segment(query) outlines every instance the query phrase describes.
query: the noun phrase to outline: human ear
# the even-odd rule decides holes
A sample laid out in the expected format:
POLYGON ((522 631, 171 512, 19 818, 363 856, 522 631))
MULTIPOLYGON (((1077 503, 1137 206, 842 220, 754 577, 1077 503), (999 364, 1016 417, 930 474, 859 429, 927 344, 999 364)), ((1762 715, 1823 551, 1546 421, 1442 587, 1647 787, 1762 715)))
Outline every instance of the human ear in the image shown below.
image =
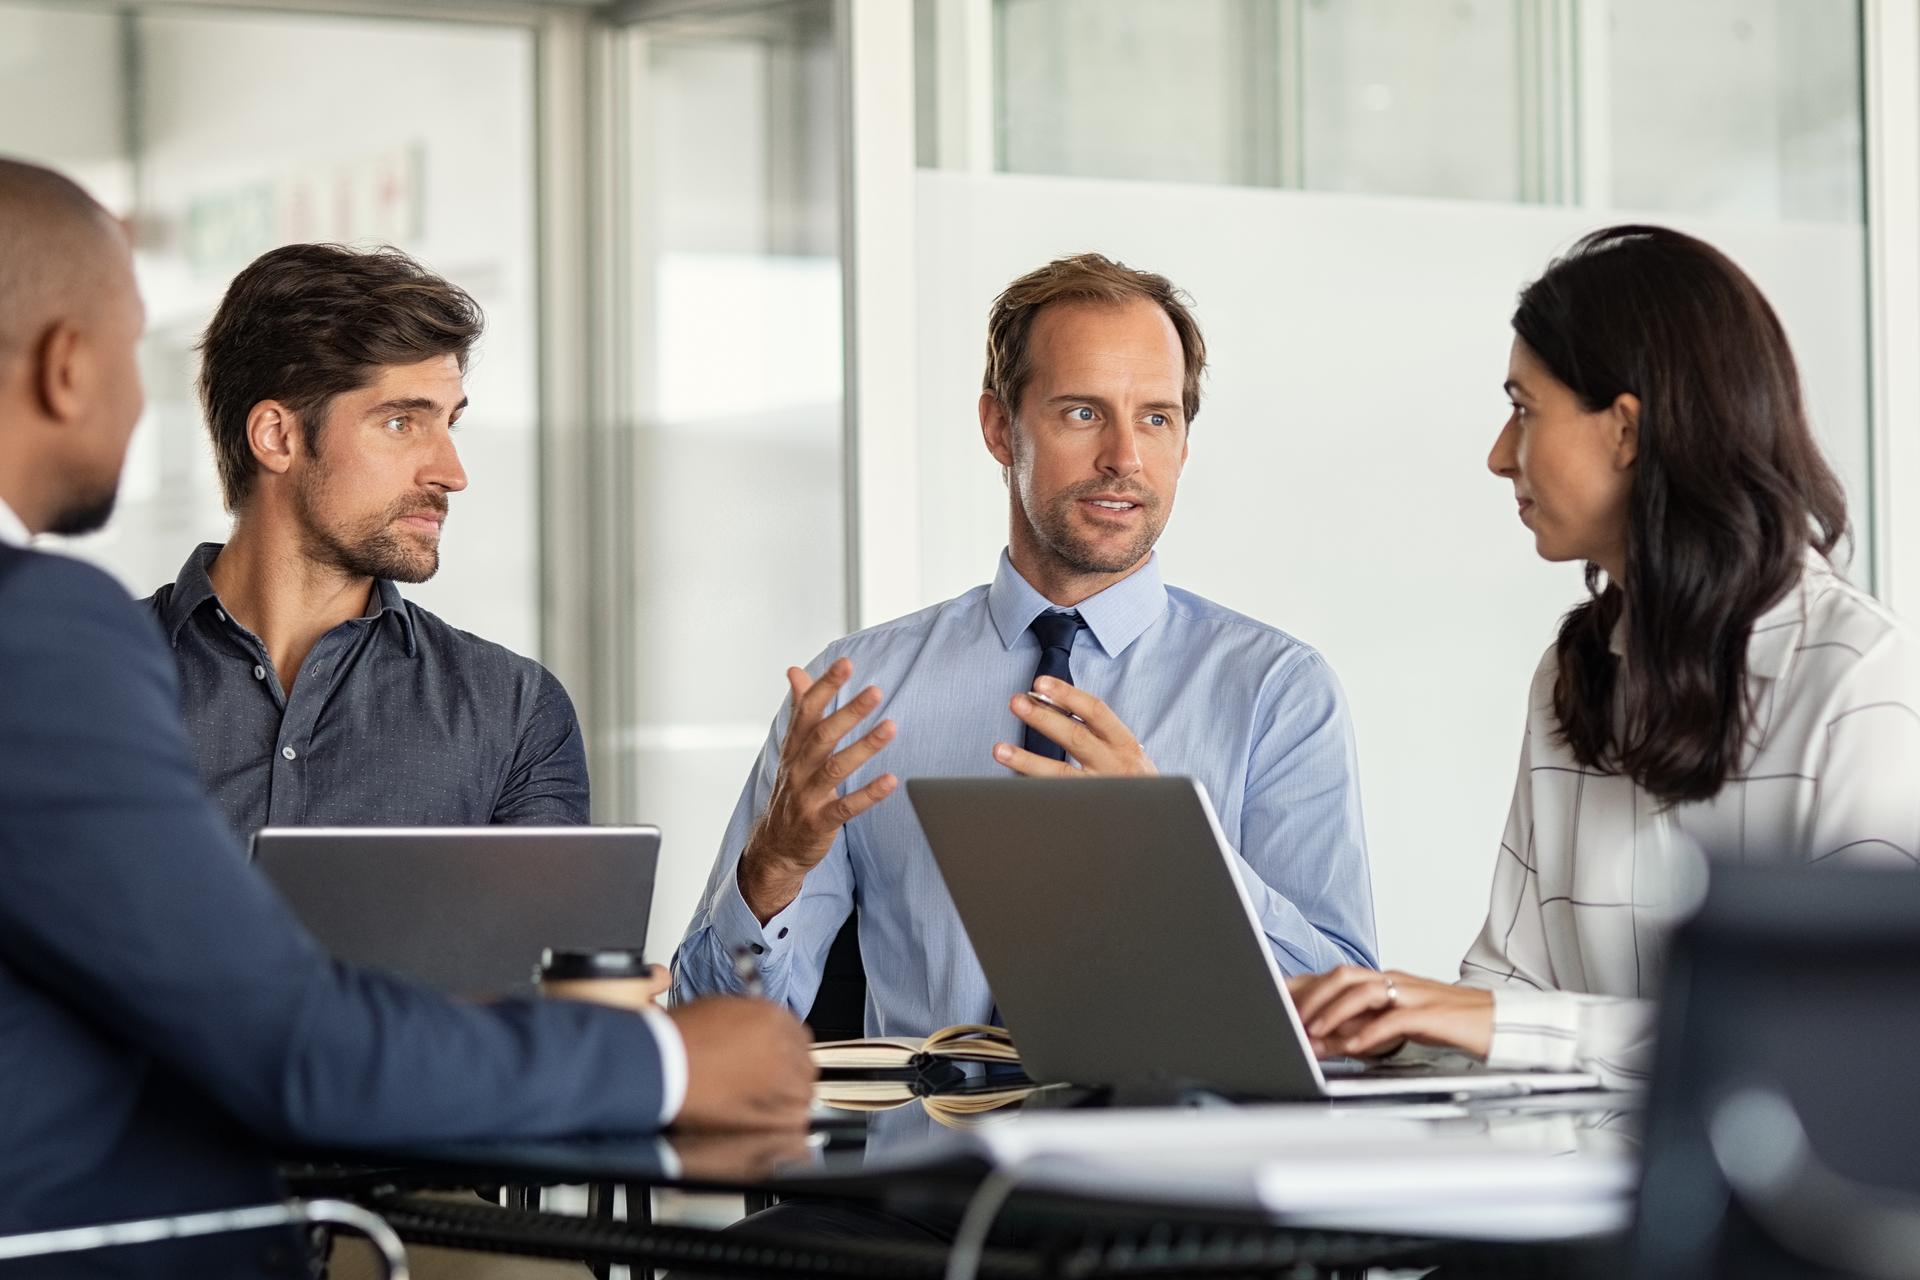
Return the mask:
POLYGON ((978 411, 983 439, 990 454, 1005 469, 1013 465, 1011 416, 995 392, 987 391, 979 396, 978 411))
POLYGON ((285 474, 290 468, 299 449, 294 414, 278 401, 261 401, 249 411, 246 426, 248 443, 254 458, 263 468, 275 474, 285 474))
POLYGON ((54 323, 41 337, 34 349, 31 385, 42 410, 51 418, 64 423, 78 419, 84 410, 86 353, 79 332, 66 323, 54 323))
POLYGON ((1623 471, 1631 468, 1637 458, 1638 446, 1638 431, 1641 403, 1634 394, 1622 392, 1615 400, 1609 411, 1613 420, 1612 427, 1615 468, 1623 471))

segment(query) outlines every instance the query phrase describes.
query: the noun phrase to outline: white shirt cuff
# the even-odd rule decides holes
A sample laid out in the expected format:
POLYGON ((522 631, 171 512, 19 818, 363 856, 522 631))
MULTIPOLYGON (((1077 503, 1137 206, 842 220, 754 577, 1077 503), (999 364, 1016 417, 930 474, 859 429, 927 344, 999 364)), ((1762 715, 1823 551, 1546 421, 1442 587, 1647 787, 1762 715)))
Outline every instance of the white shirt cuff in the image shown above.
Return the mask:
POLYGON ((1539 991, 1502 987, 1494 990, 1493 1025, 1487 1063, 1491 1068, 1573 1070, 1579 1060, 1580 1016, 1579 1002, 1570 994, 1558 991, 1539 991))
POLYGON ((642 1016, 656 1039, 661 1066, 662 1104, 659 1122, 661 1129, 669 1126, 678 1116, 684 1104, 688 1085, 689 1067, 683 1039, 676 1025, 665 1012, 653 1009, 643 1011, 642 1016))

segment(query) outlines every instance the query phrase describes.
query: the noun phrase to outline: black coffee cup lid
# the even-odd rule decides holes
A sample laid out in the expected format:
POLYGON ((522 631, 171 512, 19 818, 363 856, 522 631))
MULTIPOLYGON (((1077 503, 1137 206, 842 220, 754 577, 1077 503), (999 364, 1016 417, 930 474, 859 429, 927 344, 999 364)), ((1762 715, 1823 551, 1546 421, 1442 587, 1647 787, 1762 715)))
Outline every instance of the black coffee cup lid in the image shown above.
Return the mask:
POLYGON ((643 976, 650 968, 641 951, 636 949, 606 948, 575 949, 549 948, 542 951, 538 975, 541 980, 566 980, 632 978, 643 976))

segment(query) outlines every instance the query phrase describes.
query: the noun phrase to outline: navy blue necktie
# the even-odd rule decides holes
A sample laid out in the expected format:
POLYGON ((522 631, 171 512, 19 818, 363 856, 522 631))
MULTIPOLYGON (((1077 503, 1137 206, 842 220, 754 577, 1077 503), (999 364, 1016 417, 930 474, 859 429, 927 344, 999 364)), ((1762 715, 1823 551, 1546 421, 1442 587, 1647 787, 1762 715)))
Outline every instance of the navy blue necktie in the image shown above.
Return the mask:
MULTIPOLYGON (((1041 647, 1041 658, 1033 680, 1048 675, 1071 686, 1070 655, 1076 635, 1085 625, 1078 613, 1047 611, 1037 616, 1028 628, 1038 637, 1041 647)), ((1023 747, 1029 752, 1056 760, 1063 760, 1067 757, 1063 748, 1031 727, 1026 727, 1023 736, 1023 747)))
MULTIPOLYGON (((1039 639, 1042 652, 1033 681, 1048 675, 1068 684, 1073 684, 1069 660, 1075 637, 1085 624, 1076 612, 1045 611, 1036 617, 1028 627, 1039 639)), ((1022 746, 1029 752, 1056 760, 1065 760, 1065 749, 1029 727, 1024 729, 1022 746)), ((988 1025, 1003 1025, 997 1005, 991 998, 988 1025)), ((987 1074, 992 1075, 995 1069, 990 1066, 987 1074)))

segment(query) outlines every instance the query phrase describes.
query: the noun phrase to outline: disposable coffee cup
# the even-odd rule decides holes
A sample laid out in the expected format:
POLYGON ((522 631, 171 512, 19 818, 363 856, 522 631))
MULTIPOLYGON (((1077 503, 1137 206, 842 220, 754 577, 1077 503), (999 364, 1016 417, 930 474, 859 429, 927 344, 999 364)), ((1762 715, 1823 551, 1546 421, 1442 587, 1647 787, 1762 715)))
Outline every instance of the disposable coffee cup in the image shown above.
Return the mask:
POLYGON ((649 976, 651 968, 640 951, 620 948, 571 949, 550 948, 544 950, 534 977, 543 995, 556 998, 592 1001, 638 1008, 651 999, 649 976))

